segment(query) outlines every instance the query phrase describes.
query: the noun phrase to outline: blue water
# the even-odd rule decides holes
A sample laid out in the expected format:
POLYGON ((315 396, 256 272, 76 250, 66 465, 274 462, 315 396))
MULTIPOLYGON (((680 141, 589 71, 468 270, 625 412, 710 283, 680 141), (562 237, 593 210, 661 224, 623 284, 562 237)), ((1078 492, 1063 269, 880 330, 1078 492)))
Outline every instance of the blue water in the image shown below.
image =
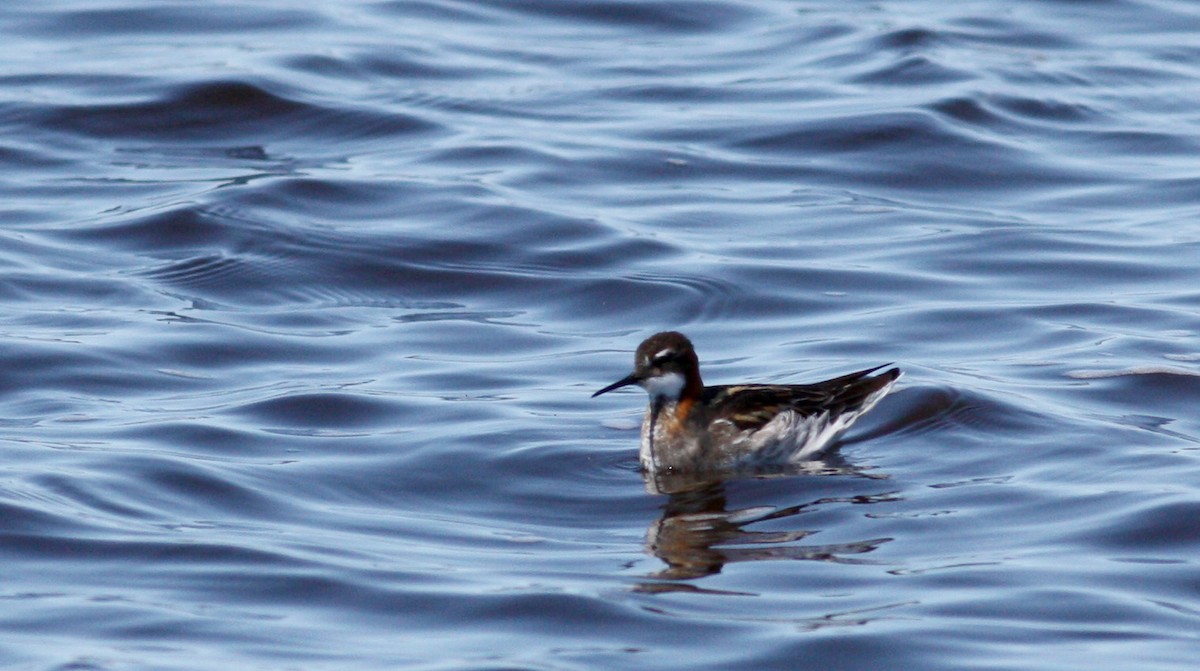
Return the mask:
POLYGON ((907 2, 431 1, 290 3, 67 0, 0 7, 0 665, 14 669, 350 669, 1195 669, 1200 639, 1200 5, 1184 0, 907 2), (894 361, 906 371, 898 389, 849 432, 836 452, 785 477, 733 480, 670 496, 650 494, 636 463, 641 391, 588 396, 627 372, 640 339, 669 327, 695 340, 708 382, 802 382, 894 361))

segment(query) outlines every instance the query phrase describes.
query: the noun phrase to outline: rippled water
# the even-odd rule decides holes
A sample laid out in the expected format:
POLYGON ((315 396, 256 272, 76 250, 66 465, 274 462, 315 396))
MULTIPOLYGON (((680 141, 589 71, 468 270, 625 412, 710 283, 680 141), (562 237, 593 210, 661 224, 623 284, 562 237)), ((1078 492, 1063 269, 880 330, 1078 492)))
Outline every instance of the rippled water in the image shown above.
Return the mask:
POLYGON ((1200 288, 1200 6, 1181 0, 962 2, 524 2, 158 3, 80 0, 0 8, 0 164, 0 661, 12 669, 418 668, 423 669, 963 669, 1193 669, 1200 647, 1200 288), (708 382, 805 381, 895 360, 907 373, 899 388, 853 429, 837 452, 788 476, 717 483, 672 497, 648 494, 635 457, 643 393, 589 394, 626 373, 638 341, 666 327, 686 331, 697 344, 708 382))

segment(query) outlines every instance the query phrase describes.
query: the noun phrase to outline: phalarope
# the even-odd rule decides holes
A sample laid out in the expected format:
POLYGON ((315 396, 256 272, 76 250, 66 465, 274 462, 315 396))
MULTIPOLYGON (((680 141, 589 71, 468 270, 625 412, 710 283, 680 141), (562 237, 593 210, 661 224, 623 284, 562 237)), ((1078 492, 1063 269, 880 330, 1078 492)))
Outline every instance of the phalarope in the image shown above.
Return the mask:
POLYGON ((896 367, 871 377, 887 364, 813 384, 791 385, 756 384, 704 386, 700 375, 698 358, 691 342, 681 333, 670 331, 651 336, 637 347, 633 373, 594 393, 594 397, 625 386, 638 385, 649 393, 649 405, 642 424, 639 460, 647 472, 720 470, 738 467, 791 463, 809 459, 827 448, 844 430, 888 393, 902 372, 896 367))

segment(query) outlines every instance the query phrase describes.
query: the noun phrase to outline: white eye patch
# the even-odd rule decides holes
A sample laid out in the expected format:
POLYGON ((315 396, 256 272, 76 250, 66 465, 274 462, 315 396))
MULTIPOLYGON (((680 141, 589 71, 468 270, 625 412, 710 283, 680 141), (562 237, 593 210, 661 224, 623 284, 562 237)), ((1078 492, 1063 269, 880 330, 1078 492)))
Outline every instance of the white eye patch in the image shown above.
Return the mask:
POLYGON ((673 400, 678 399, 685 384, 685 379, 680 373, 669 373, 662 375, 648 378, 642 381, 641 386, 649 393, 651 397, 664 397, 673 400))

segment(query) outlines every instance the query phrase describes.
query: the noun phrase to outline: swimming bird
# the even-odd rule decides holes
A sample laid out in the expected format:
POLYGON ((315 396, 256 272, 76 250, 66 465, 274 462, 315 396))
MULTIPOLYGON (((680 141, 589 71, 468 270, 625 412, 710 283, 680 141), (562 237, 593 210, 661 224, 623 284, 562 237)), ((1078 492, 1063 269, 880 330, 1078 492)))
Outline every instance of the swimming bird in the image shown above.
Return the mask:
POLYGON ((821 453, 846 429, 888 393, 902 372, 896 367, 872 376, 887 364, 816 383, 793 385, 754 384, 703 386, 698 357, 690 340, 680 332, 666 331, 647 338, 636 350, 633 373, 594 393, 593 397, 630 385, 641 386, 649 395, 649 405, 642 424, 639 457, 643 469, 652 473, 671 472, 716 471, 733 468, 787 464, 807 460, 821 453))

